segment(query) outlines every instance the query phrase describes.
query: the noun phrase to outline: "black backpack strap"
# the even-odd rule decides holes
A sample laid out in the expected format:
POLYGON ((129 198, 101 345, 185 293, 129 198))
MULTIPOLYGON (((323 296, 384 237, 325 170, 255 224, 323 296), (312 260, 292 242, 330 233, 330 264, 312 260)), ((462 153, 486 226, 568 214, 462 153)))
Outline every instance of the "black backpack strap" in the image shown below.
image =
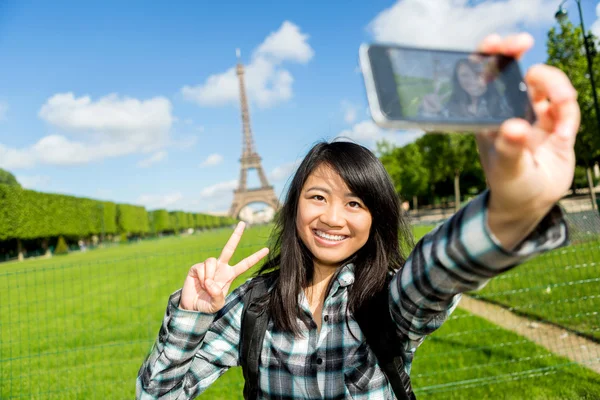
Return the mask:
POLYGON ((243 393, 245 399, 254 400, 258 398, 259 382, 259 364, 262 345, 267 328, 269 317, 267 310, 268 306, 265 297, 272 281, 268 275, 262 275, 253 279, 249 284, 249 288, 243 297, 244 306, 242 316, 240 346, 240 362, 243 372, 245 383, 243 393))
POLYGON ((416 398, 412 389, 410 377, 406 372, 404 366, 404 350, 401 345, 404 341, 402 336, 398 331, 389 311, 389 286, 392 277, 388 276, 385 287, 377 293, 354 313, 355 318, 366 338, 367 343, 377 358, 380 367, 385 374, 398 400, 415 400, 416 398))

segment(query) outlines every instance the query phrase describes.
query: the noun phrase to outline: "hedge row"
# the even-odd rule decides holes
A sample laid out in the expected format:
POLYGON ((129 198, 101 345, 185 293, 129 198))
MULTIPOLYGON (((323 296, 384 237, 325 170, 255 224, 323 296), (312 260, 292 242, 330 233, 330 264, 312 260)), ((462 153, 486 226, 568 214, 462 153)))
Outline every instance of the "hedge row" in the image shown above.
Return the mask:
POLYGON ((197 213, 192 213, 181 211, 175 211, 169 212, 165 210, 156 210, 149 213, 150 227, 151 232, 180 231, 186 229, 207 229, 233 225, 237 220, 227 217, 222 217, 197 213))
POLYGON ((19 187, 0 184, 0 240, 45 238, 63 236, 87 237, 92 235, 126 233, 126 234, 141 235, 151 232, 155 233, 181 230, 191 228, 211 228, 235 224, 235 219, 180 211, 170 213, 165 210, 148 211, 143 207, 64 195, 44 193, 23 189, 19 187))

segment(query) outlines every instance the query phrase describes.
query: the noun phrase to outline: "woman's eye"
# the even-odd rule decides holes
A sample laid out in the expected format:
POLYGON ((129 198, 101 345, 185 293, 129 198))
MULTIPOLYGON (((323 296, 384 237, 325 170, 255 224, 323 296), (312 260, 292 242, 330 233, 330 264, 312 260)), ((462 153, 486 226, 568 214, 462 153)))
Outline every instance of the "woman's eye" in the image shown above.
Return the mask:
POLYGON ((323 196, 319 195, 315 195, 313 196, 312 197, 312 198, 318 201, 322 201, 326 199, 323 196))
POLYGON ((349 206, 352 208, 358 208, 362 207, 360 203, 355 201, 351 201, 353 202, 349 202, 349 206))

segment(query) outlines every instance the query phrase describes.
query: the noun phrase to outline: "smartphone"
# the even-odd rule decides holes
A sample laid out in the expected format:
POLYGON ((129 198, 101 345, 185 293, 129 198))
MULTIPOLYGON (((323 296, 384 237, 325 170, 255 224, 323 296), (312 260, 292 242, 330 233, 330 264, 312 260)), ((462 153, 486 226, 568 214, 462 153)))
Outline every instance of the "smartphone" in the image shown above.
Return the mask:
POLYGON ((474 52, 432 49, 377 44, 361 46, 359 56, 372 118, 379 127, 395 129, 419 129, 432 132, 478 132, 498 129, 502 122, 510 118, 522 118, 533 123, 535 118, 521 70, 517 61, 511 57, 474 52))

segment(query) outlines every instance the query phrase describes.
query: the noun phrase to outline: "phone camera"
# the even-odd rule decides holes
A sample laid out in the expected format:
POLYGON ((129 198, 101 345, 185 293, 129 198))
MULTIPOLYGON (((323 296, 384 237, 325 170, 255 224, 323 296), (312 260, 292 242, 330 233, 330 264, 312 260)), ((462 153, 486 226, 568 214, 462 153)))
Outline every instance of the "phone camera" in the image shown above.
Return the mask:
POLYGON ((519 90, 523 92, 526 92, 527 90, 527 86, 525 82, 520 82, 519 86, 519 90))

